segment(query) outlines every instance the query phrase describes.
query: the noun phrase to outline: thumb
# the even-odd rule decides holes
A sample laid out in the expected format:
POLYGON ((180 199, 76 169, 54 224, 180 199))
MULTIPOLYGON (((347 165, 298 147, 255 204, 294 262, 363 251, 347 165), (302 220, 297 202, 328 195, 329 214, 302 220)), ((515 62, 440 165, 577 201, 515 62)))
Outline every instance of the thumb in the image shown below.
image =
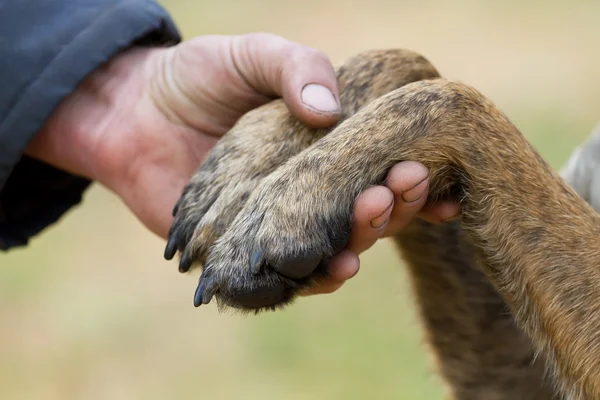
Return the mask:
POLYGON ((322 52, 301 45, 275 35, 262 33, 233 36, 230 44, 232 61, 238 72, 247 84, 256 92, 268 96, 281 96, 292 113, 299 119, 308 125, 314 127, 326 127, 332 125, 339 119, 341 112, 336 74, 327 56, 322 52))
POLYGON ((304 123, 314 128, 331 126, 340 118, 339 98, 336 75, 326 55, 321 52, 295 43, 272 34, 249 34, 237 36, 201 36, 182 43, 172 48, 155 51, 149 62, 151 75, 149 93, 154 103, 163 113, 171 118, 207 133, 219 136, 225 132, 245 113, 277 97, 282 97, 293 114, 304 123))

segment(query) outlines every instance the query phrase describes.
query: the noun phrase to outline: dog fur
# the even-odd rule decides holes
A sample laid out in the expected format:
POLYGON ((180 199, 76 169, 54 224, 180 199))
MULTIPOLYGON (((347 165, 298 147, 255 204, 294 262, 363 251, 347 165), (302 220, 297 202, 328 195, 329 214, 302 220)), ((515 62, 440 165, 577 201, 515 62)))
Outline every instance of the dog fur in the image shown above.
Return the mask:
MULTIPOLYGON (((383 183, 389 169, 399 161, 414 160, 430 169, 429 203, 450 197, 460 200, 462 219, 437 226, 417 219, 393 238, 408 267, 427 338, 452 397, 459 400, 572 399, 600 399, 600 215, 552 169, 496 106, 471 86, 442 79, 434 67, 421 55, 405 50, 369 51, 352 58, 337 70, 344 118, 331 130, 310 129, 291 116, 281 99, 246 114, 214 148, 186 188, 174 211, 175 219, 164 256, 169 259, 181 252, 180 269, 183 273, 195 265, 204 265, 195 300, 196 305, 207 304, 214 297, 220 306, 253 312, 278 308, 292 301, 298 293, 323 278, 328 260, 345 246, 349 238, 353 203, 364 188, 383 183)), ((575 162, 564 173, 586 190, 591 186, 575 162)))

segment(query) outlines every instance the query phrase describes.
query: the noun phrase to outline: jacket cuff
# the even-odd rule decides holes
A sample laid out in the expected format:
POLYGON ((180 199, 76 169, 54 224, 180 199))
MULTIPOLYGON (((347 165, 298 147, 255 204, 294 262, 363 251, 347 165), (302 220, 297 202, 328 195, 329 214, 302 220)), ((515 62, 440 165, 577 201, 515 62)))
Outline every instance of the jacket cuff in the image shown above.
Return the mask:
POLYGON ((0 121, 0 137, 8 140, 1 140, 0 153, 0 250, 26 245, 29 239, 57 220, 68 210, 81 201, 82 195, 91 182, 84 178, 75 176, 23 155, 24 150, 28 143, 47 121, 64 97, 74 91, 79 83, 88 75, 122 51, 134 45, 166 45, 178 43, 181 39, 175 26, 165 10, 155 3, 145 0, 127 0, 119 2, 85 26, 46 66, 41 73, 26 88, 4 119, 0 121))

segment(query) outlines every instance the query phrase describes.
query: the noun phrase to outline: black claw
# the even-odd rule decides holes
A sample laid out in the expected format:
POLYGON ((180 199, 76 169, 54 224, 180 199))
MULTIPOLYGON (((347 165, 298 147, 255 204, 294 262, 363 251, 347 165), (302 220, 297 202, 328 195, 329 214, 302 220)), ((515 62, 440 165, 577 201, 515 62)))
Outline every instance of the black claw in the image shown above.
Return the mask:
POLYGON ((172 216, 175 217, 178 212, 179 209, 183 200, 183 194, 178 200, 175 205, 172 211, 172 216))
POLYGON ((179 267, 179 272, 184 273, 188 271, 193 263, 193 260, 188 250, 185 250, 182 255, 180 260, 179 267))
POLYGON ((195 292, 194 299, 194 307, 198 307, 203 304, 203 292, 204 288, 203 281, 201 280, 195 292))
POLYGON ((262 254, 263 254, 262 250, 258 250, 253 253, 251 260, 250 267, 251 271, 253 274, 257 274, 260 270, 262 263, 262 254))
POLYGON ((281 260, 274 268, 277 272, 286 277, 293 279, 300 279, 309 276, 318 266, 321 261, 321 254, 308 254, 296 256, 281 260))
POLYGON ((177 251, 177 243, 176 236, 174 235, 170 235, 167 242, 164 253, 164 258, 167 260, 172 260, 175 255, 177 251))
POLYGON ((214 282, 210 278, 210 273, 205 269, 200 278, 200 281, 196 290, 194 297, 194 306, 198 307, 203 304, 209 304, 214 294, 214 282))

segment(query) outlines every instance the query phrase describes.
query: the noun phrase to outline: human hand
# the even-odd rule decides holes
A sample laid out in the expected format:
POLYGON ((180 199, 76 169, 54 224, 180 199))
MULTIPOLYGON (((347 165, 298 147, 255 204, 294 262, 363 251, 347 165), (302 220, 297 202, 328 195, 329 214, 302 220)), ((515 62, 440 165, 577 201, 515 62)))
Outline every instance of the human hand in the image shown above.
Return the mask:
MULTIPOLYGON (((133 48, 93 73, 65 100, 27 149, 28 154, 60 168, 98 181, 116 193, 140 220, 154 233, 166 238, 172 220, 171 211, 183 188, 216 141, 246 112, 281 95, 292 113, 306 124, 316 127, 332 126, 339 118, 338 94, 334 70, 324 54, 270 34, 253 34, 240 36, 209 36, 199 37, 170 48, 133 48)), ((386 185, 368 189, 357 200, 354 212, 354 226, 348 248, 331 261, 329 281, 314 289, 313 294, 334 291, 358 271, 358 254, 367 249, 379 238, 399 230, 421 211, 427 195, 427 169, 418 163, 404 162, 392 169, 386 185)), ((444 220, 457 214, 459 210, 455 203, 443 203, 421 213, 425 219, 444 220)))

